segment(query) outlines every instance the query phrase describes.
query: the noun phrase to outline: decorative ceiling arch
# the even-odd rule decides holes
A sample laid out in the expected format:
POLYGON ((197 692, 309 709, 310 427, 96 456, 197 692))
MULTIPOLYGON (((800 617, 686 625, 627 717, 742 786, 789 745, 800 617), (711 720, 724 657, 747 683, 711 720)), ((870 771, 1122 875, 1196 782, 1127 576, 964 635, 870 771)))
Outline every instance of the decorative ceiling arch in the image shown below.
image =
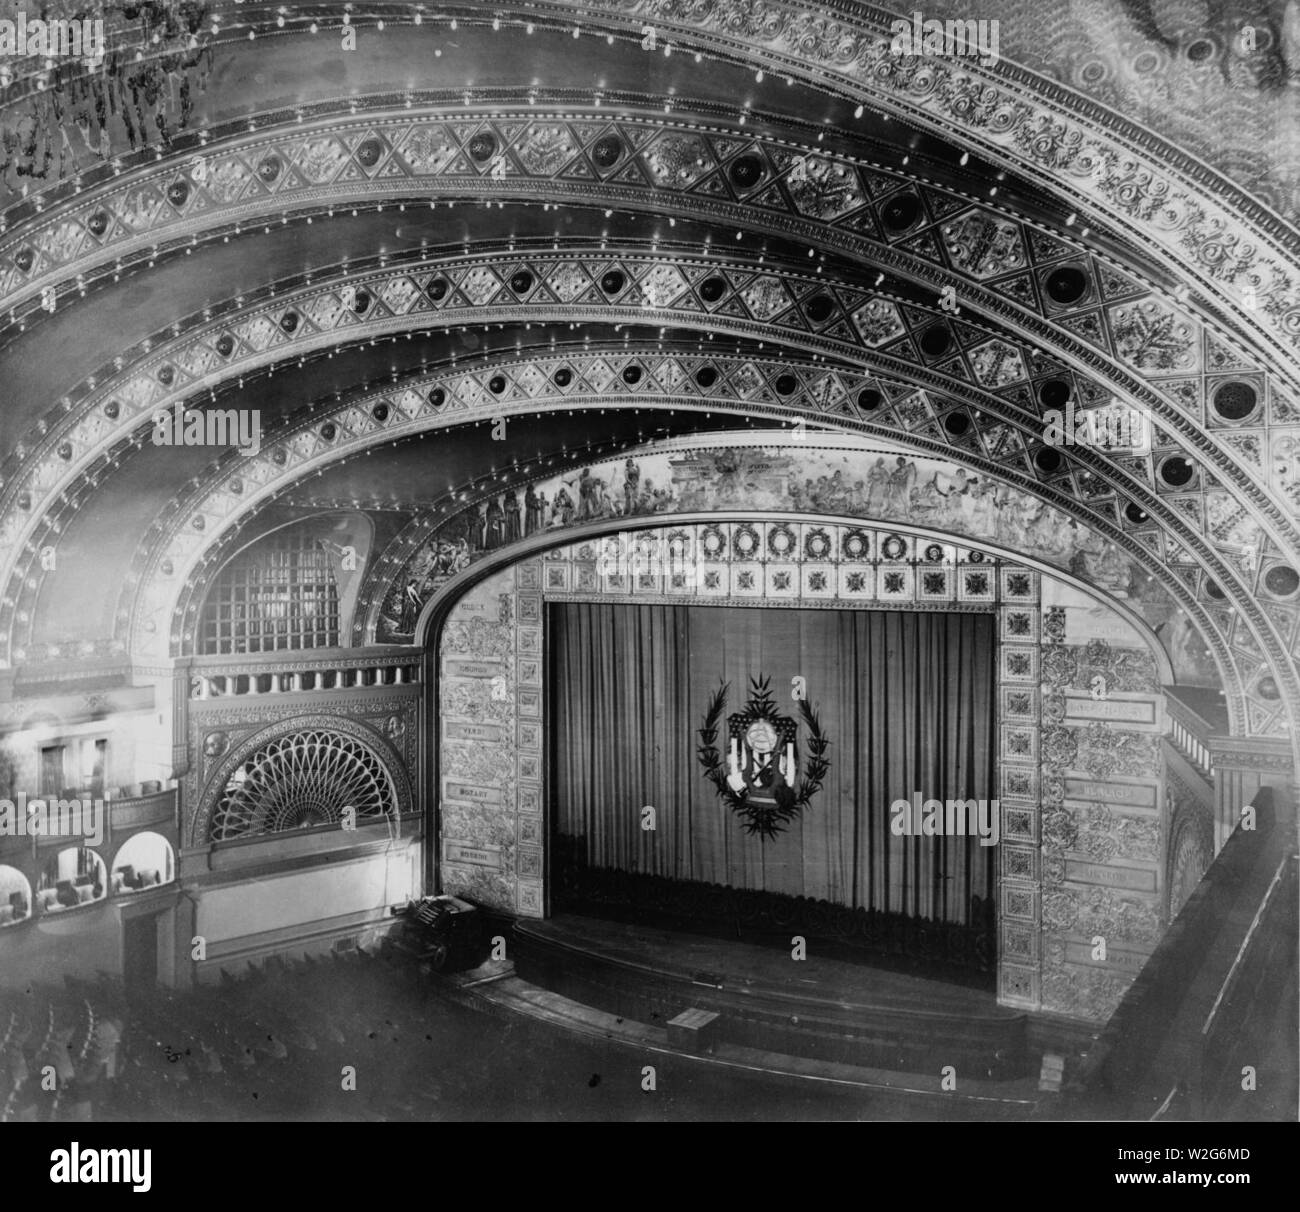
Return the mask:
MULTIPOLYGON (((501 9, 503 20, 577 21, 584 37, 595 27, 635 39, 644 20, 658 20, 661 37, 733 60, 777 67, 835 95, 863 95, 872 106, 1038 180, 1077 202, 1085 220, 1123 235, 1117 265, 1042 220, 1028 224, 989 199, 975 199, 950 187, 908 185, 881 165, 876 192, 863 164, 851 167, 864 202, 828 219, 799 201, 799 189, 843 160, 804 148, 782 165, 775 150, 760 149, 781 207, 759 204, 766 180, 746 192, 729 178, 743 150, 717 151, 714 130, 701 135, 719 195, 704 192, 709 173, 678 191, 646 175, 658 135, 650 136, 634 156, 644 184, 626 187, 592 164, 597 137, 578 137, 578 157, 595 171, 584 196, 598 204, 634 192, 643 208, 659 198, 721 228, 743 212, 764 216, 762 224, 887 272, 886 290, 903 326, 897 339, 911 344, 912 367, 894 366, 888 340, 868 352, 833 351, 822 341, 841 316, 809 323, 811 292, 791 297, 800 332, 758 320, 750 335, 838 357, 924 385, 925 424, 936 425, 994 394, 985 409, 1018 436, 1030 431, 1022 418, 1038 416, 1035 389, 1046 375, 1007 384, 973 382, 970 349, 959 334, 954 357, 928 363, 916 343, 925 325, 941 321, 915 284, 958 286, 965 326, 994 332, 1024 359, 1056 358, 1079 395, 1106 385, 1127 400, 1150 408, 1162 424, 1160 458, 1187 451, 1200 474, 1196 493, 1173 491, 1155 475, 1155 460, 1140 467, 1103 459, 1093 481, 1155 505, 1153 535, 1178 576, 1190 576, 1195 589, 1209 568, 1247 615, 1223 627, 1239 663, 1274 623, 1281 635, 1271 635, 1264 646, 1283 653, 1286 630, 1273 607, 1252 601, 1275 550, 1295 560, 1297 505, 1286 495, 1300 480, 1278 477, 1272 464, 1300 414, 1275 371, 1297 352, 1282 341, 1296 292, 1265 267, 1281 265, 1290 275, 1296 246, 1294 233, 1217 176, 1106 111, 1005 63, 986 70, 973 63, 896 59, 880 47, 889 14, 836 4, 809 14, 778 3, 747 7, 713 0, 688 5, 671 0, 607 0, 593 8, 559 2, 501 9), (979 274, 978 263, 962 267, 941 231, 968 218, 979 229, 1011 224, 1026 262, 1003 273, 979 274), (1043 272, 1084 259, 1100 293, 1087 307, 1050 308, 1042 294, 1043 272), (1194 365, 1179 367, 1139 353, 1158 328, 1193 325, 1194 365), (1209 408, 1214 392, 1243 384, 1255 394, 1256 412, 1245 428, 1224 425, 1209 408), (905 190, 915 192, 927 222, 894 238, 881 228, 881 207, 905 190), (1240 527, 1236 508, 1275 545, 1261 544, 1249 569, 1225 550, 1220 530, 1240 527), (1177 298, 1159 289, 1162 267, 1171 282, 1190 253, 1207 297, 1177 298), (1231 308, 1237 284, 1256 286, 1262 316, 1231 308), (1140 290, 1109 297, 1103 273, 1140 290), (1118 338, 1114 312, 1127 311, 1132 343, 1118 338), (931 236, 930 258, 914 238, 915 233, 931 236), (1151 259, 1134 251, 1143 240, 1151 243, 1151 259), (1217 501, 1234 515, 1210 516, 1217 501), (967 377, 964 387, 953 385, 959 367, 967 377), (1139 308, 1148 302, 1155 309, 1144 319, 1139 308), (1137 275, 1119 266, 1141 264, 1137 275), (1160 537, 1188 534, 1190 542, 1160 537)), ((26 464, 3 468, 5 506, 27 501, 29 523, 13 536, 21 558, 0 615, 20 613, 32 587, 35 550, 107 471, 107 455, 138 435, 139 423, 108 427, 83 463, 80 425, 105 418, 81 413, 94 389, 77 389, 23 444, 26 464)), ((388 188, 356 156, 367 135, 345 149, 358 191, 388 188)), ((305 347, 273 336, 249 363, 251 373, 305 347)), ((1089 456, 1065 459, 1057 482, 1083 498, 1079 467, 1090 468, 1089 456)), ((276 11, 247 5, 239 13, 252 26, 271 28, 276 11)), ((220 371, 189 380, 190 391, 214 391, 227 381, 220 371)), ((490 171, 471 162, 465 190, 487 188, 490 171)), ((385 171, 401 156, 382 147, 374 168, 385 171)), ((505 188, 530 185, 507 166, 505 188)), ((324 12, 309 4, 280 10, 290 15, 324 12)), ((192 195, 178 209, 198 224, 192 195)), ((450 9, 487 21, 481 6, 450 9)), ((498 146, 507 159, 518 145, 503 136, 498 146)), ((161 159, 160 171, 172 171, 184 156, 161 159)), ((504 322, 511 322, 529 311, 512 305, 504 322)), ((660 321, 651 307, 632 322, 660 321)), ((80 201, 59 202, 56 208, 72 213, 80 201)), ((45 221, 29 208, 22 223, 45 221)), ((862 337, 849 309, 850 335, 862 337)), ((908 401, 889 401, 895 417, 908 401)), ((853 276, 831 266, 848 284, 853 276)))
MULTIPOLYGON (((500 254, 485 258, 482 253, 448 260, 446 264, 413 256, 394 260, 401 268, 364 272, 339 268, 332 283, 262 291, 261 306, 240 298, 218 319, 209 311, 185 325, 143 343, 139 357, 104 379, 92 376, 63 425, 47 426, 36 450, 19 444, 18 455, 26 458, 26 475, 20 471, 4 486, 4 498, 16 505, 0 528, 0 553, 30 539, 41 515, 41 500, 68 491, 78 474, 101 458, 142 420, 170 407, 187 394, 297 352, 298 355, 333 346, 341 333, 391 334, 470 319, 476 323, 562 319, 571 323, 610 319, 628 323, 679 324, 706 317, 710 329, 753 338, 779 339, 795 348, 847 359, 892 356, 892 350, 924 363, 912 342, 900 308, 926 309, 894 296, 839 279, 733 258, 515 250, 503 269, 500 254), (347 308, 343 291, 366 305, 347 308)), ((1068 350, 1069 339, 1060 339, 1052 354, 1077 365, 1076 378, 1089 403, 1108 387, 1139 404, 1155 399, 1163 435, 1173 447, 1183 437, 1219 479, 1231 485, 1280 549, 1300 550, 1300 534, 1249 473, 1213 434, 1144 387, 1126 370, 1105 371, 1109 363, 1094 352, 1068 350), (1083 366, 1101 382, 1078 380, 1083 366)), ((982 379, 987 388, 1021 390, 1022 403, 1036 412, 1035 401, 1016 384, 1037 364, 1033 346, 993 339, 978 351, 985 371, 956 366, 960 377, 982 379)), ((916 371, 941 385, 941 369, 923 365, 916 371)), ((1163 484, 1146 469, 1145 478, 1157 491, 1186 487, 1163 484)), ((980 331, 968 320, 961 331, 980 331)))
MULTIPOLYGON (((909 190, 909 175, 840 155, 698 126, 586 115, 553 120, 526 111, 519 115, 400 116, 325 126, 291 132, 285 144, 215 158, 202 183, 192 183, 168 163, 116 190, 119 205, 134 214, 202 231, 221 210, 221 198, 259 188, 254 202, 238 201, 238 213, 283 210, 284 198, 259 184, 259 168, 274 160, 274 181, 304 183, 305 160, 317 156, 332 190, 338 181, 351 197, 407 179, 413 171, 413 140, 447 182, 471 196, 509 195, 517 185, 526 200, 541 181, 556 198, 564 187, 592 202, 656 207, 681 193, 687 211, 793 235, 846 253, 937 296, 947 286, 960 293, 961 306, 1018 330, 1096 369, 1118 365, 1130 376, 1129 393, 1255 480, 1255 501, 1284 528, 1283 545, 1300 545, 1293 522, 1300 509, 1300 462, 1270 463, 1270 453, 1292 450, 1300 409, 1264 364, 1237 345, 1220 320, 1072 239, 1071 232, 1026 221, 1004 207, 950 190, 909 190), (1248 429, 1213 412, 1210 396, 1229 387, 1238 391, 1241 374, 1254 377, 1259 403, 1248 429), (563 148, 535 179, 522 180, 537 155, 539 131, 563 148), (1047 296, 1053 276, 1081 281, 1079 297, 1062 305, 1047 296), (508 161, 512 168, 499 183, 492 178, 489 164, 508 161), (889 215, 912 217, 897 233, 888 231, 889 215), (737 169, 758 175, 748 188, 736 186, 737 169), (598 167, 603 144, 613 161, 603 175, 598 167), (485 150, 475 161, 476 139, 485 150)), ((57 247, 97 247, 93 231, 130 236, 133 224, 93 196, 71 214, 52 216, 34 239, 25 225, 8 276, 30 267, 20 294, 44 289, 42 273, 57 247)), ((30 434, 25 445, 33 452, 51 443, 57 428, 47 420, 45 433, 30 434)), ((315 198, 322 189, 313 179, 304 193, 315 198)), ((15 468, 5 467, 9 484, 22 479, 15 468)), ((79 400, 64 425, 80 412, 79 400)))
MULTIPOLYGON (((1164 561, 1134 534, 1049 478, 1016 471, 982 453, 925 434, 923 425, 900 423, 900 413, 921 394, 905 382, 853 377, 849 371, 754 358, 721 358, 698 354, 666 354, 616 348, 536 356, 523 364, 508 356, 449 373, 412 379, 408 383, 339 404, 327 414, 308 410, 274 446, 286 455, 278 469, 273 455, 255 460, 228 458, 202 486, 164 512, 172 523, 132 568, 118 620, 125 622, 135 606, 131 650, 147 653, 166 640, 173 653, 185 651, 184 630, 193 615, 207 575, 218 566, 216 536, 236 533, 240 520, 319 469, 403 435, 500 416, 519 415, 558 404, 725 410, 739 405, 748 413, 798 418, 809 394, 843 399, 866 382, 874 382, 886 400, 887 422, 875 424, 829 410, 820 420, 866 433, 905 439, 909 448, 939 455, 1010 482, 1084 518, 1155 575, 1163 578, 1197 621, 1222 669, 1234 668, 1223 615, 1216 617, 1183 581, 1168 577, 1164 561), (625 384, 611 394, 620 365, 634 363, 647 369, 634 391, 625 384), (801 380, 799 392, 786 399, 772 386, 779 377, 796 372, 801 380), (484 383, 500 375, 507 383, 498 395, 484 390, 484 383), (703 390, 698 383, 700 369, 713 370, 719 377, 703 390), (553 386, 560 367, 574 376, 561 392, 553 386), (679 384, 676 394, 664 390, 661 377, 679 384), (334 430, 327 440, 318 436, 326 426, 334 430)), ((1243 675, 1224 673, 1225 685, 1253 676, 1253 662, 1243 675)))
MULTIPOLYGON (((569 20, 577 33, 598 31, 638 40, 652 26, 666 54, 686 49, 756 66, 895 115, 945 139, 958 130, 961 140, 1002 165, 1077 198, 1081 208, 1151 240, 1173 269, 1194 272, 1230 311, 1240 310, 1242 298, 1233 292, 1248 282, 1257 290, 1262 305, 1240 318, 1296 369, 1300 355, 1300 301, 1294 257, 1297 233, 1239 188, 1175 146, 1101 105, 1004 60, 985 66, 972 56, 956 60, 891 53, 893 14, 861 4, 825 3, 814 11, 773 0, 751 7, 724 0, 601 0, 600 4, 555 0, 551 3, 494 6, 491 18, 472 6, 447 6, 468 22, 553 27, 569 20)), ((242 28, 287 38, 300 35, 309 16, 334 16, 330 6, 218 7, 242 28)), ((353 5, 357 20, 404 17, 386 6, 353 5)))
POLYGON ((653 24, 660 40, 723 52, 897 114, 946 139, 956 130, 962 141, 1022 175, 1075 198, 1085 213, 1104 216, 1116 227, 1152 241, 1173 269, 1192 275, 1286 364, 1293 379, 1300 369, 1300 271, 1294 262, 1300 243, 1297 233, 1231 182, 1166 141, 1117 114, 1003 59, 985 67, 976 57, 916 56, 892 53, 894 15, 870 5, 825 0, 816 11, 780 0, 748 5, 719 0, 550 0, 549 11, 568 10, 579 20, 631 32, 653 24), (1240 287, 1253 285, 1260 305, 1243 310, 1240 287))
MULTIPOLYGON (((489 270, 482 257, 457 258, 452 276, 421 261, 403 270, 349 276, 349 284, 377 302, 362 321, 342 305, 338 284, 320 285, 271 299, 259 309, 242 309, 236 326, 220 320, 201 325, 146 355, 148 364, 129 378, 137 387, 133 410, 122 431, 184 396, 182 390, 218 376, 209 372, 228 356, 236 364, 226 375, 245 364, 234 354, 263 347, 247 357, 250 365, 273 361, 287 352, 331 346, 338 328, 354 327, 369 332, 409 331, 428 322, 429 316, 465 318, 455 305, 475 309, 475 319, 516 319, 535 303, 542 283, 547 284, 546 314, 595 318, 606 308, 627 322, 682 322, 683 310, 676 303, 689 301, 689 314, 708 317, 709 327, 746 336, 776 336, 776 319, 787 323, 780 339, 791 346, 860 357, 875 331, 870 309, 881 298, 844 282, 742 261, 697 258, 684 277, 678 263, 659 257, 603 255, 594 267, 583 268, 573 256, 555 253, 527 256, 520 251, 515 269, 489 270), (750 310, 731 316, 709 304, 699 288, 711 277, 722 282, 719 298, 724 303, 751 296, 750 310), (781 292, 780 312, 768 308, 762 320, 753 309, 769 287, 781 292), (665 308, 646 307, 666 274, 675 275, 665 308), (808 323, 811 300, 832 298, 830 313, 808 323), (573 287, 567 306, 554 278, 563 270, 573 287), (518 274, 527 285, 509 291, 507 280, 518 274), (429 303, 430 285, 440 297, 429 303), (187 371, 178 384, 177 366, 187 371), (245 343, 236 351, 235 334, 245 343)), ((1206 554, 1217 582, 1226 589, 1254 627, 1271 625, 1231 570, 1215 555, 1206 554)), ((110 421, 120 385, 112 380, 96 389, 110 421)), ((946 383, 932 369, 910 370, 958 394, 975 390, 965 383, 946 383)), ((905 329, 899 309, 904 304, 891 302, 885 343, 905 329)), ((1011 349, 993 338, 993 365, 1004 363, 1011 349)), ((1026 347, 1017 379, 1029 377, 1023 367, 1035 357, 1026 347)), ((995 410, 1006 405, 986 394, 984 406, 995 410)), ((21 615, 23 589, 9 594, 21 615)), ((60 457, 72 461, 71 442, 60 446, 60 457)), ((36 558, 36 544, 29 539, 27 566, 36 558)), ((1184 534, 1184 545, 1195 542, 1195 534, 1184 534)), ((95 418, 101 435, 108 428, 95 418)), ((1258 635, 1247 646, 1258 648, 1258 635)))
MULTIPOLYGON (((367 572, 359 598, 354 642, 384 642, 379 625, 384 596, 394 584, 405 584, 418 551, 454 534, 458 522, 473 515, 481 501, 527 485, 544 486, 548 479, 576 480, 583 472, 603 469, 625 458, 643 461, 654 456, 728 452, 758 451, 762 459, 777 458, 790 462, 792 476, 812 464, 810 457, 823 455, 828 451, 863 456, 863 467, 871 455, 916 454, 909 443, 873 441, 873 434, 810 433, 804 441, 793 441, 784 431, 733 431, 702 433, 652 442, 599 459, 576 463, 554 471, 536 470, 493 485, 487 496, 450 510, 424 511, 394 536, 367 572)), ((1152 620, 1145 612, 1145 605, 1131 606, 1096 585, 1075 577, 1057 554, 1043 559, 1045 550, 1021 536, 1015 546, 997 543, 1000 536, 980 534, 977 527, 961 523, 936 531, 917 524, 916 518, 858 511, 836 517, 879 527, 909 530, 1011 554, 1068 579, 1111 603, 1150 632, 1152 620)), ((683 500, 678 507, 622 517, 623 528, 635 529, 675 524, 679 513, 697 513, 702 503, 683 500)), ((793 498, 775 503, 781 511, 812 515, 819 513, 815 503, 801 502, 793 498)), ((563 530, 548 532, 569 535, 588 530, 578 521, 563 530)), ((761 512, 773 504, 749 500, 746 507, 761 512)), ((987 464, 965 461, 974 470, 987 471, 987 464)), ((491 552, 474 552, 473 560, 495 555, 491 552)), ((716 502, 714 508, 726 513, 728 508, 716 502)), ((1165 657, 1165 667, 1172 681, 1172 669, 1165 657)), ((441 593, 442 581, 438 581, 432 592, 441 593)), ((1051 499, 1031 491, 1039 500, 1051 499)))

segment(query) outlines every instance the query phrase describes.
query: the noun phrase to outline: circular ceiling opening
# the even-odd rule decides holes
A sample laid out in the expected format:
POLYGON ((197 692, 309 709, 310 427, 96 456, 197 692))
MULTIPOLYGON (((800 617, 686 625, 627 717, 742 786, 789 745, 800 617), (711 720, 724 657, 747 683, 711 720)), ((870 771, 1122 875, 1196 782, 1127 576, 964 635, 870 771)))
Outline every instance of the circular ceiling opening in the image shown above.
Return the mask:
POLYGON ((1051 271, 1045 280, 1045 288, 1049 297, 1058 304, 1067 305, 1075 303, 1085 295, 1089 287, 1089 277, 1083 269, 1077 266, 1068 265, 1059 267, 1051 271))
POLYGON ((1265 574, 1264 583, 1267 590, 1272 594, 1278 597, 1289 597, 1295 594, 1300 587, 1300 575, 1294 568, 1284 565, 1279 565, 1272 568, 1265 574))
POLYGON ((1195 475, 1195 469, 1192 463, 1182 456, 1172 456, 1162 463, 1160 469, 1160 478, 1171 487, 1182 487, 1191 482, 1195 475))
POLYGON ((928 355, 934 357, 941 356, 949 350, 952 344, 952 335, 944 324, 936 324, 927 329, 920 338, 920 344, 923 351, 928 355))
POLYGON ((1045 408, 1063 408, 1069 400, 1071 395, 1071 386, 1067 380, 1057 378, 1046 381, 1039 386, 1039 401, 1045 408))
POLYGON ((1050 474, 1056 471, 1061 467, 1063 460, 1059 452, 1050 447, 1042 447, 1035 456, 1035 463, 1042 472, 1050 474))
POLYGON ((742 190, 750 189, 761 181, 764 175, 763 161, 755 154, 744 154, 733 160, 728 169, 728 173, 733 185, 742 190))
POLYGON ((1255 410, 1258 404, 1258 390, 1249 382, 1234 380, 1222 384, 1213 392, 1212 405, 1216 414, 1226 421, 1240 421, 1250 416, 1255 410))
POLYGON ((920 199, 911 193, 902 193, 891 198, 881 207, 881 216, 886 228, 894 234, 905 232, 917 222, 923 213, 920 199))

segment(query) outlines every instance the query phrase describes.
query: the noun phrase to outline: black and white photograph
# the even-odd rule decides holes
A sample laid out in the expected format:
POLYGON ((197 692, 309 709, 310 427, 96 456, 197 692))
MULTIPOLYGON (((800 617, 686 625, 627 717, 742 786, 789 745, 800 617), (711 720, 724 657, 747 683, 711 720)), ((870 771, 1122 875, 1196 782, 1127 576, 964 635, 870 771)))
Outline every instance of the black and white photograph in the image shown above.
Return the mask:
POLYGON ((166 1129, 207 1123, 243 1152, 289 1125, 422 1126, 468 1123, 843 1123, 962 1133, 1016 1123, 1098 1130, 1096 1194, 1128 1184, 1249 1185, 1272 1124, 1298 1122, 1297 788, 1300 741, 1300 0, 479 0, 445 3, 224 0, 0 0, 0 1139, 49 1141, 21 1164, 39 1191, 81 1182, 173 1197, 166 1129))

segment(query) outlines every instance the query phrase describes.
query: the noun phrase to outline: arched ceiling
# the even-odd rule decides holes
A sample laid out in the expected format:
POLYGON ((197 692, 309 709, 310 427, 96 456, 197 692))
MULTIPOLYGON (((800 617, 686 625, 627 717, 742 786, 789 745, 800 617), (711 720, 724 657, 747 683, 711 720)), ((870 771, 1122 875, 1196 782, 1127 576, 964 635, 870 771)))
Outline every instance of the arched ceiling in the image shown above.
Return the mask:
MULTIPOLYGON (((187 619, 217 563, 272 518, 332 504, 420 518, 495 484, 527 480, 533 459, 578 459, 710 427, 815 421, 979 469, 1074 514, 1165 583, 1213 652, 1240 731, 1283 731, 1298 700, 1296 592, 1275 592, 1300 559, 1300 277, 1291 215, 1286 149, 1265 132, 1248 173, 1179 105, 1137 127, 1105 105, 1144 87, 1124 58, 1161 44, 1168 63, 1199 26, 1164 3, 1111 5, 1111 26, 1082 24, 1068 5, 1006 5, 1000 63, 890 55, 888 14, 865 6, 609 0, 590 5, 350 6, 351 51, 338 6, 210 6, 192 37, 186 21, 118 61, 127 74, 170 61, 172 106, 161 105, 169 139, 132 152, 120 115, 107 115, 105 160, 74 145, 43 178, 5 173, 11 201, 0 221, 0 647, 5 663, 46 665, 94 651, 157 667, 186 648, 187 619), (1044 410, 1065 393, 1084 406, 1115 399, 1147 411, 1157 427, 1150 455, 1043 446, 1044 410), (262 443, 256 455, 153 444, 154 413, 174 407, 258 410, 262 443), (1099 63, 1059 87, 1014 61, 1042 69, 1037 21, 1063 46, 1085 38, 1099 63), (505 417, 508 439, 494 445, 488 423, 505 417)), ((3 123, 32 137, 47 106, 88 114, 94 94, 21 73, 4 93, 3 123)), ((1287 111, 1267 69, 1256 84, 1276 115, 1287 111)), ((119 13, 111 22, 125 47, 141 30, 119 13)), ((1285 57, 1280 33, 1260 53, 1285 57)))

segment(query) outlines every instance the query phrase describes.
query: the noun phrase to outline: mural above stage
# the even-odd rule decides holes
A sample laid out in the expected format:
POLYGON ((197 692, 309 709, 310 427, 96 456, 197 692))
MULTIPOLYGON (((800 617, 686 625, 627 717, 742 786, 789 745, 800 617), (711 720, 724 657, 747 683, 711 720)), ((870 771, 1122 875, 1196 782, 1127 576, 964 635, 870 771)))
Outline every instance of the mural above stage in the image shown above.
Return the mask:
POLYGON ((522 539, 599 521, 730 510, 838 515, 923 527, 1000 546, 1050 564, 1131 605, 1160 636, 1181 683, 1218 686, 1221 681, 1205 642, 1163 585, 1108 539, 1032 494, 940 458, 919 457, 890 449, 798 440, 785 430, 778 445, 728 443, 726 434, 707 447, 670 444, 654 451, 574 468, 477 501, 444 522, 406 556, 402 572, 390 583, 378 612, 375 639, 381 643, 411 642, 424 603, 450 578, 493 551, 522 539))

